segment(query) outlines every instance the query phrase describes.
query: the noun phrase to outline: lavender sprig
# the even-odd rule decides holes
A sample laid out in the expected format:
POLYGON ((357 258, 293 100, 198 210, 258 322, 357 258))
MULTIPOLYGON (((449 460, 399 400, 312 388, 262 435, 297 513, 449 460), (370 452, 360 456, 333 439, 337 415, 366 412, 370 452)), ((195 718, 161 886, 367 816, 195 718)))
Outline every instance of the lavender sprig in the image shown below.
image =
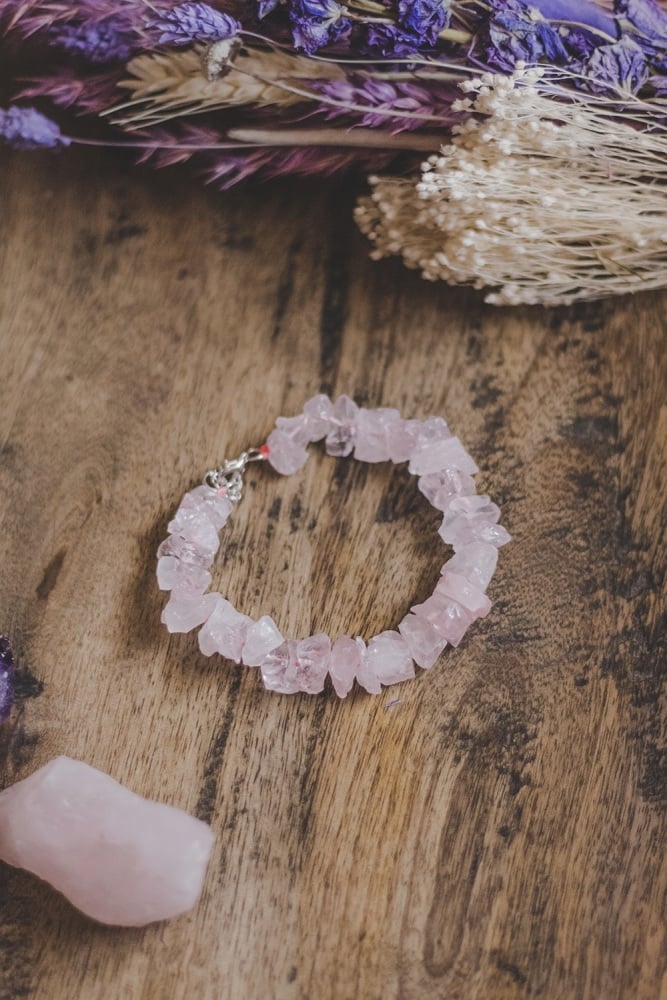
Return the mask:
POLYGON ((62 134, 58 125, 35 109, 28 107, 11 106, 6 110, 0 109, 0 143, 4 143, 14 148, 24 150, 32 150, 42 148, 58 149, 69 145, 71 140, 66 136, 62 134))

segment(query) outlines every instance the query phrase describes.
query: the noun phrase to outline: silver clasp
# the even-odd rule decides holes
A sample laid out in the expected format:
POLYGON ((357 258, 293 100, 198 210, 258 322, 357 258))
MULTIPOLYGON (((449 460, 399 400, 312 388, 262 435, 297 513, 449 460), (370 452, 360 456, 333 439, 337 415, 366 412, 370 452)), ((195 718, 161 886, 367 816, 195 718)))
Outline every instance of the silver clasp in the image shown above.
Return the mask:
POLYGON ((264 448, 250 448, 234 459, 227 459, 219 466, 207 472, 204 477, 203 483, 225 495, 233 503, 237 503, 242 499, 243 483, 243 474, 247 465, 252 462, 265 461, 268 454, 264 448))

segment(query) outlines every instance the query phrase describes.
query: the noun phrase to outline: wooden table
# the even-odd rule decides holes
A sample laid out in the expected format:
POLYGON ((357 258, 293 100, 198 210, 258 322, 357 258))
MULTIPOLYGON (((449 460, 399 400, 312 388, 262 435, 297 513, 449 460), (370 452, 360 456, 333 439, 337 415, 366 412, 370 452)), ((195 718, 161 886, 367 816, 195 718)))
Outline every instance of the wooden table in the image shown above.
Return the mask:
MULTIPOLYGON (((660 625, 664 580, 667 293, 553 311, 496 310, 470 291, 431 286, 393 263, 372 264, 351 219, 352 189, 297 182, 216 194, 175 173, 129 172, 124 162, 69 153, 4 156, 1 169, 0 627, 12 636, 21 666, 21 699, 1 737, 2 781, 10 784, 61 752, 85 760, 146 795, 181 806, 210 822, 218 837, 201 904, 186 917, 140 931, 97 927, 28 874, 0 866, 0 997, 48 1000, 260 1000, 431 1000, 614 1000, 665 998, 665 647, 660 625), (264 693, 256 672, 200 656, 193 636, 169 636, 159 622, 163 599, 154 581, 155 550, 182 492, 222 457, 264 440, 277 415, 295 413, 320 389, 419 416, 442 412, 479 461, 481 485, 499 502, 514 540, 502 553, 490 591, 495 609, 431 670, 379 696, 281 697, 264 693)), ((290 634, 375 632, 391 626, 435 583, 442 560, 436 520, 406 474, 316 454, 301 473, 286 480, 256 468, 215 570, 215 583, 250 614, 271 613, 290 634)))

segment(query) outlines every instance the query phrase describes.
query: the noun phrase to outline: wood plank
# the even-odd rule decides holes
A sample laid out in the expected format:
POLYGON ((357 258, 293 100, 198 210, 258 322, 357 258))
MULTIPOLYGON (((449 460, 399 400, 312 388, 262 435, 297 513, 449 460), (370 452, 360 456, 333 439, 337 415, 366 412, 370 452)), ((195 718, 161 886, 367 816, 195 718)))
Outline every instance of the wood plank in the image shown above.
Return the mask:
MULTIPOLYGON (((147 795, 177 804, 212 822, 218 838, 202 904, 185 918, 141 931, 98 928, 29 876, 0 865, 0 999, 305 998, 657 1000, 665 986, 665 671, 664 626, 666 294, 566 309, 494 311, 470 291, 431 286, 394 263, 373 264, 351 220, 352 186, 283 183, 217 195, 175 174, 126 173, 123 161, 70 153, 59 158, 7 155, 0 166, 0 333, 4 374, 0 410, 0 627, 11 634, 22 666, 20 705, 0 736, 3 784, 22 778, 58 752, 80 757, 147 795), (320 388, 417 416, 444 413, 479 462, 483 487, 500 503, 514 542, 503 551, 491 590, 495 610, 431 671, 376 698, 364 695, 281 698, 264 693, 256 675, 201 656, 192 637, 168 637, 158 621, 163 600, 154 583, 154 552, 182 491, 225 455, 263 441, 277 415, 294 413, 320 388)), ((314 454, 302 473, 284 480, 256 468, 216 566, 215 583, 247 613, 272 613, 288 633, 372 634, 397 622, 411 603, 427 596, 442 563, 435 518, 406 474, 314 454)))

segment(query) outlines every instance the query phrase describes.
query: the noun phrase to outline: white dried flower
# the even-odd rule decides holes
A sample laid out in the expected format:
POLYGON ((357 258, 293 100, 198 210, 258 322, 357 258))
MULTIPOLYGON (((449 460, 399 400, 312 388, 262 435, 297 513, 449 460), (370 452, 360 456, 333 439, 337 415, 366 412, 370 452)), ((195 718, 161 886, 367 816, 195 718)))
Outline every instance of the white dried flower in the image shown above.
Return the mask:
POLYGON ((421 178, 380 177, 371 181, 372 195, 360 200, 355 215, 360 227, 374 243, 373 259, 399 253, 408 267, 420 269, 426 279, 490 289, 485 300, 495 304, 562 304, 667 285, 667 135, 654 110, 637 100, 635 106, 626 103, 623 118, 614 117, 614 104, 607 98, 562 91, 552 76, 547 83, 540 70, 518 71, 510 77, 485 75, 462 88, 473 94, 472 116, 456 129, 452 142, 423 164, 421 178))

